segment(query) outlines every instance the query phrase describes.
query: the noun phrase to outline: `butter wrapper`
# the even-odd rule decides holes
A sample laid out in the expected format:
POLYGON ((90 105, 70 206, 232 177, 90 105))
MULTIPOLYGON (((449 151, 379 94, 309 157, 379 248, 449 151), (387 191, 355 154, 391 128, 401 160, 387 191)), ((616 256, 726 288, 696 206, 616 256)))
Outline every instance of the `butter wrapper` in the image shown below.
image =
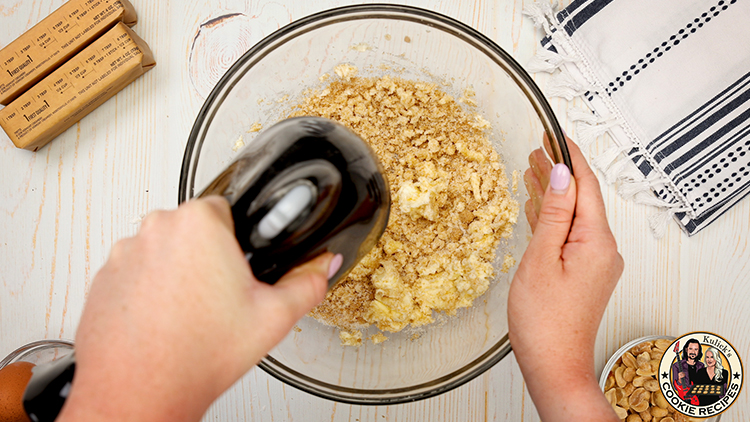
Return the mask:
POLYGON ((145 42, 123 23, 118 23, 108 32, 0 111, 0 124, 16 147, 36 151, 73 125, 136 79, 156 65, 151 51, 145 42))
POLYGON ((137 22, 137 16, 134 8, 128 0, 70 0, 0 51, 0 104, 7 105, 40 80, 52 72, 119 22, 132 26, 137 22))

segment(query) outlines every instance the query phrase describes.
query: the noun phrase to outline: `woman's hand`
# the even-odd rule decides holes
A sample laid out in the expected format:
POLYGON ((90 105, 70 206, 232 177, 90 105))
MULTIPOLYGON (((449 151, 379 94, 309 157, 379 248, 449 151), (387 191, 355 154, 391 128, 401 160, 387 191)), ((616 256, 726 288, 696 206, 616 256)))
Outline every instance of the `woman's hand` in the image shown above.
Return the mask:
POLYGON ((594 372, 594 343, 599 325, 609 299, 623 270, 623 262, 608 224, 598 181, 576 145, 568 140, 575 178, 564 164, 552 166, 540 148, 528 157, 531 167, 523 177, 531 198, 526 204, 525 212, 534 234, 511 284, 508 309, 510 341, 532 397, 543 421, 554 421, 618 419, 599 388, 594 372))
POLYGON ((76 337, 76 371, 73 387, 59 420, 92 421, 199 420, 212 402, 253 366, 290 331, 295 323, 325 297, 328 275, 337 270, 341 262, 331 254, 325 254, 293 270, 272 287, 255 279, 236 240, 229 205, 222 197, 211 197, 186 203, 174 211, 157 211, 146 217, 138 234, 115 245, 107 262, 95 277, 76 337))

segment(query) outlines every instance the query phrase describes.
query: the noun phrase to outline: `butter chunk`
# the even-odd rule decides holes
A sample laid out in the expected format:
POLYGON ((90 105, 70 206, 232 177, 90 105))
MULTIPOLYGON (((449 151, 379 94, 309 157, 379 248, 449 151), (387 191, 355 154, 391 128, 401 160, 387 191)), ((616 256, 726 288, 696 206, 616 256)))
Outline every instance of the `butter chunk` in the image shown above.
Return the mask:
POLYGON ((397 193, 397 201, 401 212, 410 216, 415 219, 422 217, 431 221, 436 221, 439 215, 441 204, 439 200, 439 194, 445 190, 447 186, 445 182, 427 177, 420 177, 418 182, 415 183, 407 181, 403 182, 397 193))

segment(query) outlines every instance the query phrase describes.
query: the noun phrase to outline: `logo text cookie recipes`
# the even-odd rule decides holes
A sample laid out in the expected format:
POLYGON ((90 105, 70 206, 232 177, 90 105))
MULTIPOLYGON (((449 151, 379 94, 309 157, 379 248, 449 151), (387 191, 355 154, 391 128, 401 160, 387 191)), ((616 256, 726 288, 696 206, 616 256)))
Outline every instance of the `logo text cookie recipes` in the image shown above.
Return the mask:
POLYGON ((738 396, 743 384, 743 367, 739 356, 731 344, 720 336, 706 332, 692 332, 676 339, 662 357, 659 368, 659 376, 660 389, 672 407, 684 415, 695 417, 709 417, 718 415, 731 406, 738 396))

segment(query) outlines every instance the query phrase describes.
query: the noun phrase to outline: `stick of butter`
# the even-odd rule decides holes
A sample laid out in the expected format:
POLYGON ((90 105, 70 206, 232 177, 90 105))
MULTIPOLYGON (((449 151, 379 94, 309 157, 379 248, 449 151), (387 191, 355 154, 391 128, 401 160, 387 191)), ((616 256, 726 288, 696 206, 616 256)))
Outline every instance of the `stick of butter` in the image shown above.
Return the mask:
POLYGON ((134 8, 128 0, 71 0, 64 4, 50 15, 8 45, 0 51, 0 104, 7 105, 32 86, 119 22, 132 26, 137 22, 137 16, 134 8))
POLYGON ((148 45, 123 23, 118 23, 109 31, 66 63, 23 94, 12 103, 0 111, 0 124, 16 147, 36 151, 73 125, 136 79, 156 65, 148 45))

